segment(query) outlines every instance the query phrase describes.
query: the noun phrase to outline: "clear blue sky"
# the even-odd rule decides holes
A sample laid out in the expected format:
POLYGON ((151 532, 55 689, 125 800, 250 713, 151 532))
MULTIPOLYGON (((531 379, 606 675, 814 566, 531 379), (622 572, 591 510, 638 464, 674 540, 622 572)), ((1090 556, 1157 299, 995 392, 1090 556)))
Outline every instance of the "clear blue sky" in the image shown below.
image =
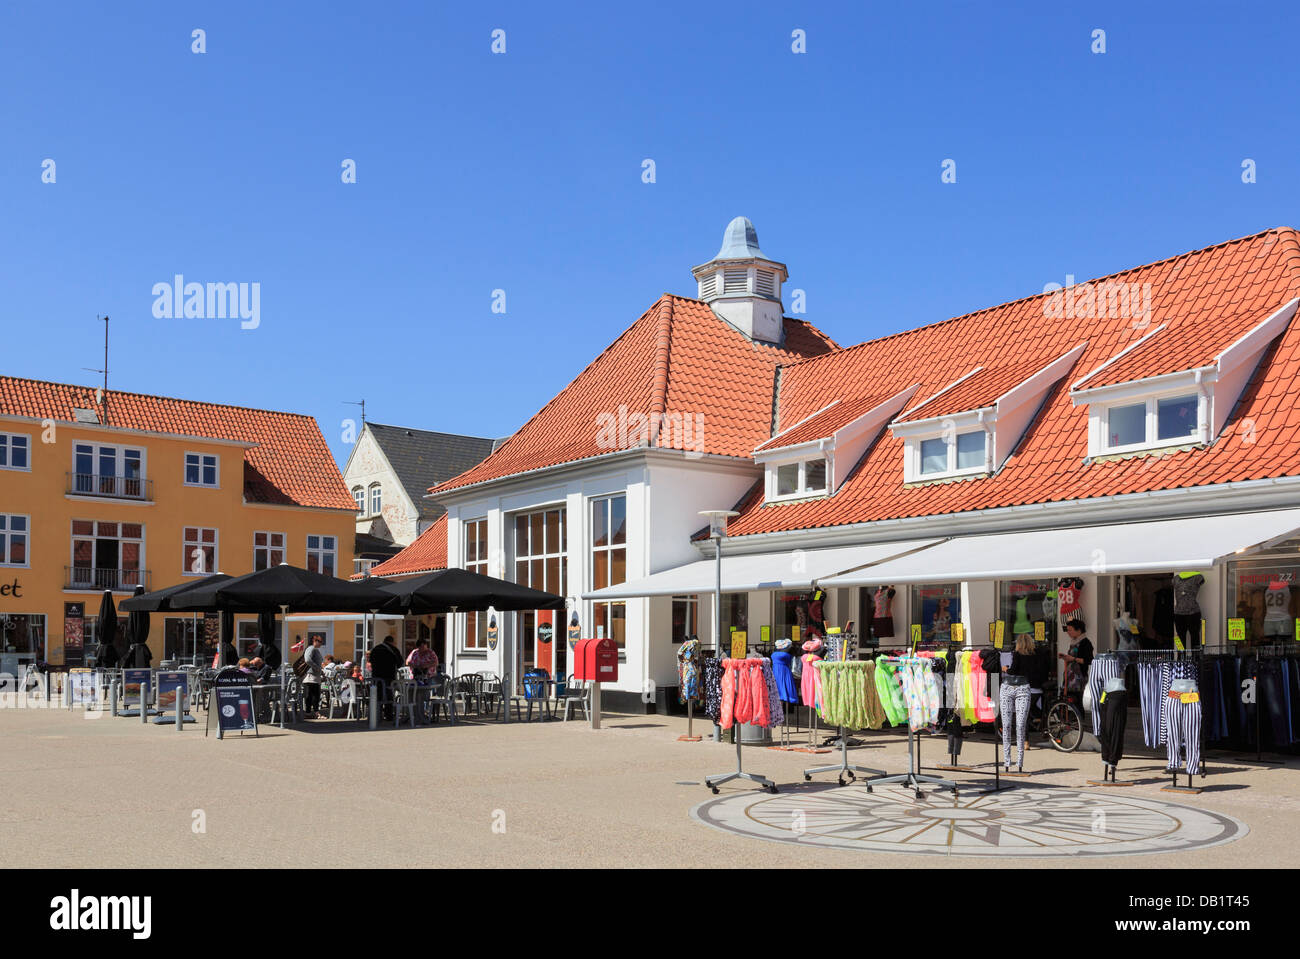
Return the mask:
POLYGON ((740 213, 755 221, 765 252, 789 264, 792 286, 807 290, 808 318, 845 345, 1033 293, 1071 273, 1081 280, 1279 225, 1300 225, 1300 113, 1296 101, 1297 4, 1158 4, 1021 5, 713 3, 596 4, 137 3, 9 4, 0 13, 0 282, 4 313, 0 373, 94 384, 103 340, 97 312, 113 316, 113 387, 314 414, 342 461, 341 422, 363 396, 374 421, 493 436, 511 433, 665 291, 694 295, 690 268, 715 253, 727 220, 740 213), (244 332, 234 320, 154 318, 152 287, 180 272, 187 280, 261 283, 261 328, 244 332), (1241 183, 1242 159, 1256 160, 1258 183, 1241 183), (340 182, 343 159, 357 161, 357 184, 340 182), (506 30, 506 54, 490 52, 492 29, 506 30), (207 53, 191 53, 192 29, 206 30, 207 53), (941 184, 941 162, 956 160, 957 183, 941 184), (807 54, 791 52, 793 29, 806 30, 807 54), (507 314, 490 312, 495 288, 506 290, 507 314), (656 161, 657 183, 641 182, 642 159, 656 161), (1093 29, 1105 29, 1107 53, 1091 53, 1093 29), (56 183, 41 183, 43 159, 56 160, 56 183))

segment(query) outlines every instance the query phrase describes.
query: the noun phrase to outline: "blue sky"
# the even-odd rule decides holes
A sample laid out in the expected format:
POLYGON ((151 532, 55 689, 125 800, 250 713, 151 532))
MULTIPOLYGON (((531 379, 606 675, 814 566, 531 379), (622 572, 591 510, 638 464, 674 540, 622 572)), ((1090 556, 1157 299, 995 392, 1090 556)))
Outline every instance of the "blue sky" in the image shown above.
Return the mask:
POLYGON ((90 385, 101 360, 103 312, 113 317, 112 387, 314 414, 340 461, 347 456, 340 425, 363 396, 374 421, 496 437, 517 428, 665 291, 694 295, 690 267, 711 257, 731 216, 749 215, 768 254, 789 264, 791 287, 807 291, 807 317, 845 345, 1032 294, 1072 273, 1081 280, 1280 225, 1300 225, 1300 140, 1294 77, 1299 16, 1293 3, 1233 9, 1204 4, 905 5, 746 3, 632 5, 231 3, 13 4, 0 11, 0 258, 4 313, 0 373, 90 385), (244 331, 236 319, 156 319, 152 288, 180 273, 189 281, 261 283, 260 327, 244 331), (193 29, 206 30, 206 54, 191 52, 193 29), (806 30, 806 54, 792 53, 792 30, 806 30), (341 183, 343 160, 356 161, 357 183, 341 183), (1256 161, 1257 183, 1241 183, 1244 159, 1256 161), (1105 29, 1106 53, 1091 53, 1093 30, 1105 29), (956 183, 941 183, 943 160, 956 161, 956 183), (506 53, 490 52, 495 28, 505 29, 506 53), (506 291, 506 314, 491 312, 494 289, 506 291), (655 160, 656 183, 642 183, 643 159, 655 160), (41 182, 44 159, 55 160, 55 183, 41 182))

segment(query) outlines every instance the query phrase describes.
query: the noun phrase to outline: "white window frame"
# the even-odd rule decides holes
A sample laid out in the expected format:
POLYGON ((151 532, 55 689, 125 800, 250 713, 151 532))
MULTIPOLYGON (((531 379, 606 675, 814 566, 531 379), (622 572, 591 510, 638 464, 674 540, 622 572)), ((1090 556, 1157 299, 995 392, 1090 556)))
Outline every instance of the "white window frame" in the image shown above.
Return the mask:
POLYGON ((182 533, 184 560, 182 575, 189 577, 203 577, 211 575, 220 569, 220 532, 219 528, 197 526, 191 527, 186 524, 182 524, 182 533), (208 530, 214 532, 214 539, 212 544, 213 556, 211 568, 207 569, 203 572, 196 572, 192 570, 193 559, 191 545, 201 549, 207 546, 202 540, 202 533, 208 530), (193 542, 186 538, 186 529, 195 529, 199 537, 193 542))
POLYGON ((0 561, 0 567, 14 569, 31 569, 32 528, 31 517, 27 514, 6 513, 1 515, 5 520, 5 529, 0 532, 0 561), (14 518, 24 519, 26 528, 22 535, 25 540, 25 551, 26 561, 22 564, 9 562, 10 536, 13 532, 11 528, 14 518))
POLYGON ((73 492, 79 496, 92 496, 101 495, 115 499, 144 500, 149 476, 147 448, 141 445, 102 443, 92 440, 77 439, 72 442, 72 458, 71 471, 74 477, 80 475, 89 475, 97 480, 104 476, 98 472, 101 450, 114 449, 114 480, 120 482, 127 479, 124 472, 127 450, 139 453, 140 475, 137 480, 141 485, 139 498, 103 493, 98 489, 98 483, 91 484, 96 488, 88 490, 76 490, 76 481, 73 482, 73 492), (80 474, 77 470, 78 449, 82 446, 91 447, 92 465, 92 472, 88 474, 80 474))
POLYGON ((3 444, 5 453, 5 463, 0 465, 0 470, 31 472, 32 446, 30 434, 0 432, 0 440, 3 444), (12 465, 13 439, 21 439, 25 441, 26 458, 27 462, 26 467, 17 467, 12 465))
MULTIPOLYGON (((139 553, 138 566, 134 571, 138 574, 138 582, 143 583, 148 572, 147 549, 147 528, 144 523, 140 523, 112 520, 86 520, 73 517, 69 524, 69 570, 77 570, 76 555, 76 544, 78 540, 89 540, 91 544, 91 589, 98 592, 103 589, 94 583, 94 574, 100 567, 95 566, 96 541, 102 538, 99 529, 100 523, 111 523, 118 527, 117 535, 111 538, 116 540, 118 547, 116 570, 120 572, 126 572, 122 565, 123 544, 128 543, 139 543, 139 553), (127 525, 140 526, 140 534, 138 538, 125 536, 122 527, 127 525), (78 522, 88 522, 92 524, 92 530, 88 534, 75 532, 73 525, 78 522)), ((114 591, 131 591, 135 584, 122 584, 121 581, 114 591)), ((78 587, 78 591, 85 591, 78 587)))
POLYGON ((382 484, 378 483, 372 483, 367 490, 367 502, 369 509, 369 515, 376 516, 381 515, 382 511, 382 484))
POLYGON ((328 553, 332 558, 331 568, 333 572, 325 575, 339 576, 339 540, 337 536, 332 534, 307 534, 305 541, 306 545, 304 568, 310 570, 313 554, 317 555, 317 572, 324 572, 324 565, 321 559, 328 553), (335 541, 332 549, 325 549, 324 542, 327 538, 335 541), (313 537, 321 541, 321 545, 315 548, 310 545, 313 537))
POLYGON ((908 455, 912 468, 910 481, 924 482, 938 479, 986 474, 989 454, 989 436, 982 427, 951 432, 951 438, 947 438, 943 433, 925 436, 918 436, 907 441, 908 455), (979 466, 962 468, 957 468, 957 450, 959 437, 977 433, 983 435, 983 457, 979 466), (941 471, 923 472, 922 443, 937 440, 945 442, 947 454, 947 468, 941 471))
POLYGON ((1134 452, 1201 444, 1200 424, 1206 420, 1205 409, 1206 397, 1193 390, 1181 389, 1116 400, 1094 407, 1093 417, 1097 420, 1097 447, 1091 454, 1095 456, 1118 455, 1134 452), (1197 426, 1193 432, 1179 437, 1160 439, 1158 435, 1158 408, 1161 401, 1195 398, 1197 402, 1197 426), (1110 445, 1110 430, 1109 423, 1112 410, 1145 404, 1145 438, 1142 442, 1114 446, 1110 445))
MULTIPOLYGON (((468 571, 488 576, 491 551, 490 544, 485 557, 469 559, 469 530, 474 527, 476 534, 475 543, 489 542, 489 524, 486 516, 481 516, 462 522, 461 547, 462 567, 468 571)), ((461 651, 488 651, 487 632, 488 617, 486 611, 474 611, 463 614, 465 627, 461 642, 461 651)))
POLYGON ((220 458, 219 454, 188 451, 184 455, 183 485, 189 487, 215 489, 220 489, 220 458), (188 481, 188 473, 191 457, 197 457, 199 481, 195 482, 188 481), (206 459, 211 459, 215 477, 214 483, 203 482, 203 475, 206 459))
POLYGON ((824 452, 816 455, 804 455, 797 458, 786 458, 768 461, 766 465, 766 502, 778 502, 829 496, 831 481, 832 459, 829 453, 824 452), (798 478, 795 492, 778 495, 779 484, 778 477, 780 468, 798 465, 798 478), (819 489, 809 489, 807 485, 807 468, 809 464, 820 461, 824 464, 824 486, 819 489))
POLYGON ((366 489, 359 485, 352 489, 353 498, 356 505, 356 512, 360 515, 365 515, 366 505, 366 489))
POLYGON ((265 551, 267 555, 267 564, 264 568, 269 568, 277 564, 271 562, 270 552, 278 548, 282 555, 282 562, 288 562, 287 539, 287 533, 283 532, 264 530, 255 530, 253 538, 253 560, 252 571, 258 571, 257 557, 258 551, 265 551), (268 538, 265 546, 257 546, 257 535, 264 535, 268 538), (280 537, 280 545, 277 547, 272 544, 272 537, 280 537))

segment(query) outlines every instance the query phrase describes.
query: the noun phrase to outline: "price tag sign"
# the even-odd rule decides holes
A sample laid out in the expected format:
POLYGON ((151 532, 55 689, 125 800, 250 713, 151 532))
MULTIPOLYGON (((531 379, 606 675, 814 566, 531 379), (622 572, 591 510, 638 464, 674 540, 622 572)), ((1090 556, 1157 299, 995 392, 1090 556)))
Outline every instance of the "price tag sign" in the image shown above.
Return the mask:
POLYGON ((921 624, 911 624, 910 628, 910 632, 913 650, 914 652, 922 640, 922 628, 921 624))
POLYGON ((1246 640, 1246 620, 1243 618, 1233 618, 1228 620, 1227 636, 1229 641, 1236 642, 1241 642, 1246 640))
POLYGON ((1004 646, 1006 631, 1006 622, 999 620, 994 624, 995 628, 994 635, 994 644, 995 648, 1001 650, 1004 646))
POLYGON ((1185 647, 1181 637, 1175 635, 1174 640, 1175 649, 1178 651, 1185 651, 1185 647))
POLYGON ((747 651, 747 631, 732 631, 731 636, 731 658, 736 659, 745 659, 747 651))
POLYGON ((1039 621, 1034 623, 1034 637, 1035 643, 1044 643, 1046 639, 1045 622, 1039 621))
POLYGON ((965 640, 964 633, 964 624, 960 623, 954 623, 951 625, 950 638, 950 642, 954 644, 964 644, 965 640))
POLYGON ((1296 641, 1300 642, 1300 618, 1295 619, 1295 637, 1296 641))

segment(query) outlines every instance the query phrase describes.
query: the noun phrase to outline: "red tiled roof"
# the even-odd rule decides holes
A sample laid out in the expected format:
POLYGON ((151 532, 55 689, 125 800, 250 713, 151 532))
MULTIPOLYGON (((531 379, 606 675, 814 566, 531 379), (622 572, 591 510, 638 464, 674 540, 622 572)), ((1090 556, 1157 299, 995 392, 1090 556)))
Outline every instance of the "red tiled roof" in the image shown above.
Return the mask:
POLYGON ((483 462, 430 491, 436 494, 495 479, 563 464, 636 446, 638 416, 662 415, 663 428, 657 446, 748 458, 755 446, 769 438, 776 367, 781 363, 826 353, 839 348, 830 339, 806 322, 785 318, 786 343, 782 348, 752 342, 699 301, 665 294, 576 378, 483 462), (612 419, 620 435, 613 445, 599 427, 612 419), (676 427, 675 416, 690 420, 691 432, 676 427))
POLYGON ((793 423, 822 409, 845 384, 871 383, 873 390, 896 391, 919 381, 918 395, 932 395, 976 366, 1004 367, 1008 350, 1015 349, 1018 364, 1043 368, 1073 344, 1089 344, 1069 374, 1052 388, 1015 452, 993 476, 957 482, 903 486, 903 440, 886 433, 877 441, 833 497, 765 506, 759 496, 749 496, 741 515, 729 521, 729 535, 801 529, 1055 501, 1300 474, 1300 323, 1292 323, 1262 360, 1224 429, 1211 447, 1086 463, 1089 408, 1072 404, 1068 385, 1161 324, 1169 324, 1151 343, 1170 335, 1165 348, 1133 351, 1120 375, 1137 379, 1206 363, 1243 333, 1300 294, 1300 235, 1284 227, 1117 274, 1124 282, 1152 283, 1152 315, 1140 324, 1129 317, 1060 319, 1047 316, 1042 294, 788 365, 781 374, 781 418, 793 423))
POLYGON ((897 418, 897 423, 923 420, 991 407, 997 399, 1041 370, 1047 364, 1034 360, 980 369, 947 390, 913 407, 897 418))
MULTIPOLYGON (((315 420, 309 416, 109 390, 106 399, 108 425, 133 430, 237 441, 258 444, 244 451, 244 495, 247 501, 355 511, 355 504, 315 420)), ((75 423, 75 408, 92 409, 105 418, 94 388, 0 376, 0 413, 75 423)))
MULTIPOLYGON (((430 572, 447 568, 447 517, 444 513, 437 521, 401 552, 371 569, 371 576, 391 577, 430 572)), ((356 574, 353 579, 360 579, 362 574, 356 574)))
POLYGON ((755 449, 755 453, 786 448, 812 441, 830 437, 839 429, 888 400, 893 394, 874 394, 834 401, 831 405, 801 422, 790 421, 794 424, 786 431, 774 436, 755 449))

